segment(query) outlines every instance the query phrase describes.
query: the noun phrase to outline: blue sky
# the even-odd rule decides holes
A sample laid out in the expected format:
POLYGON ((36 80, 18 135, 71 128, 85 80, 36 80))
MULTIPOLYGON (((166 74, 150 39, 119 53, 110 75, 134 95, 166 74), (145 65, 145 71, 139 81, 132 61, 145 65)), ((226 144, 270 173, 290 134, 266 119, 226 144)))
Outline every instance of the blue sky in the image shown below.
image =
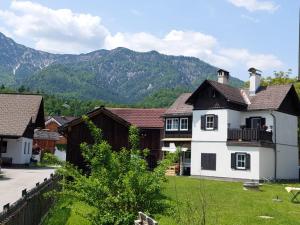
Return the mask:
POLYGON ((0 31, 13 38, 19 43, 38 49, 56 53, 84 53, 102 48, 111 49, 121 46, 140 51, 156 50, 164 54, 194 56, 212 64, 230 71, 232 75, 244 80, 248 79, 247 69, 252 66, 262 70, 264 75, 271 75, 274 70, 287 70, 291 68, 295 77, 297 73, 298 43, 299 1, 295 0, 284 1, 273 0, 163 0, 140 1, 136 0, 119 1, 113 0, 108 1, 96 0, 83 1, 52 0, 18 1, 0 0, 0 31))

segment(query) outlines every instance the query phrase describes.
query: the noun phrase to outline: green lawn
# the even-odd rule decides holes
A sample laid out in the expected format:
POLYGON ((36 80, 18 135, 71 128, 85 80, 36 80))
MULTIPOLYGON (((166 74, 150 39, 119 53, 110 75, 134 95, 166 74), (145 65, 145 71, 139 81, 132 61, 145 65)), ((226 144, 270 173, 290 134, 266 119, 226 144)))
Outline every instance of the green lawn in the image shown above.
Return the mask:
MULTIPOLYGON (((278 184, 265 184, 261 187, 261 191, 244 191, 240 182, 227 182, 195 179, 187 177, 169 177, 164 190, 166 197, 170 199, 175 209, 164 213, 164 215, 155 215, 155 219, 162 225, 179 225, 175 218, 180 216, 184 218, 193 218, 197 219, 197 213, 200 212, 203 205, 201 199, 207 202, 205 209, 207 213, 207 224, 214 225, 258 225, 262 224, 283 225, 300 225, 300 204, 291 203, 289 194, 284 189, 285 186, 294 186, 296 185, 278 184), (259 218, 259 216, 269 216, 274 218, 268 219, 259 218), (272 201, 277 197, 283 201, 272 201)), ((79 203, 76 203, 71 205, 59 204, 51 211, 44 224, 45 225, 67 224, 68 225, 89 225, 88 221, 79 214, 92 212, 90 208, 79 203)))

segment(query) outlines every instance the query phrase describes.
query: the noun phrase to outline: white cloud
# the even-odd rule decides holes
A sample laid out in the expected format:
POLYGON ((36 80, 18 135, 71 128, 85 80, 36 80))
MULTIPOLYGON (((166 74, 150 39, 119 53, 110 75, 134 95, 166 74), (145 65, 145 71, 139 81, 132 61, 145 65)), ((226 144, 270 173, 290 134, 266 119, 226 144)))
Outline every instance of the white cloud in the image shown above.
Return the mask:
POLYGON ((93 49, 102 47, 105 39, 109 32, 101 23, 101 18, 99 17, 88 14, 77 14, 68 9, 62 9, 54 10, 38 4, 27 1, 13 1, 10 6, 10 10, 2 11, 0 9, 0 16, 9 27, 13 28, 12 33, 17 36, 22 37, 30 37, 35 40, 37 48, 48 51, 73 53, 76 52, 83 52, 93 50, 93 49))
POLYGON ((233 67, 236 66, 241 63, 249 68, 250 67, 255 67, 262 70, 269 70, 281 68, 283 67, 283 62, 282 62, 275 56, 271 54, 263 54, 251 53, 246 49, 221 49, 220 52, 224 57, 231 59, 231 62, 233 62, 233 67))
POLYGON ((231 3, 237 7, 242 7, 246 9, 251 12, 258 11, 262 11, 275 12, 279 7, 279 5, 278 5, 272 1, 248 0, 227 0, 231 3))
POLYGON ((246 68, 252 67, 256 67, 263 70, 282 68, 283 64, 277 57, 271 54, 264 54, 250 53, 247 49, 227 48, 220 48, 218 41, 215 37, 198 32, 173 30, 161 38, 155 36, 148 33, 139 33, 131 34, 117 33, 116 35, 107 37, 105 45, 109 50, 120 46, 125 47, 139 51, 143 51, 156 50, 164 54, 192 56, 199 58, 212 64, 224 68, 233 68, 242 65, 246 68))
POLYGON ((77 14, 68 9, 51 9, 39 4, 27 1, 13 1, 9 10, 0 11, 0 17, 6 25, 7 32, 11 32, 13 35, 29 40, 34 43, 34 47, 40 50, 58 53, 84 53, 102 48, 111 49, 118 47, 126 47, 138 51, 146 51, 155 50, 165 54, 174 55, 194 56, 219 67, 231 70, 242 67, 245 70, 253 66, 263 70, 268 69, 277 69, 282 67, 283 63, 275 56, 271 54, 253 53, 246 49, 228 48, 222 47, 215 36, 193 31, 172 30, 161 37, 146 32, 132 33, 121 33, 111 34, 108 28, 103 25, 100 17, 87 14, 77 14))

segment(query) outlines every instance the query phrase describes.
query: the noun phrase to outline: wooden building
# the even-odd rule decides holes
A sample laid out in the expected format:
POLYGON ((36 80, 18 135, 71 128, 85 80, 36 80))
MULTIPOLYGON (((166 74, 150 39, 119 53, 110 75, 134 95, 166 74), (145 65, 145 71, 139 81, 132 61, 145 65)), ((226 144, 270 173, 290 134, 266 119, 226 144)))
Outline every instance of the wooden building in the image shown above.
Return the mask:
MULTIPOLYGON (((47 116, 45 119, 45 126, 46 130, 51 131, 49 132, 54 132, 58 133, 58 128, 71 121, 75 119, 77 117, 65 116, 47 116)), ((56 144, 59 145, 65 145, 67 144, 67 140, 63 135, 59 135, 59 140, 56 141, 56 144)))
MULTIPOLYGON (((148 148, 150 151, 148 158, 149 167, 153 169, 161 158, 161 139, 163 131, 163 120, 162 116, 166 109, 141 109, 119 108, 110 108, 100 107, 86 114, 96 126, 102 129, 103 138, 107 140, 115 151, 119 151, 123 147, 129 147, 128 135, 130 126, 134 125, 140 129, 140 148, 143 149, 148 148)), ((81 118, 77 118, 68 123, 67 123, 60 128, 60 132, 67 138, 67 160, 81 168, 86 167, 82 157, 80 149, 80 144, 84 142, 91 144, 94 143, 87 126, 81 118)))

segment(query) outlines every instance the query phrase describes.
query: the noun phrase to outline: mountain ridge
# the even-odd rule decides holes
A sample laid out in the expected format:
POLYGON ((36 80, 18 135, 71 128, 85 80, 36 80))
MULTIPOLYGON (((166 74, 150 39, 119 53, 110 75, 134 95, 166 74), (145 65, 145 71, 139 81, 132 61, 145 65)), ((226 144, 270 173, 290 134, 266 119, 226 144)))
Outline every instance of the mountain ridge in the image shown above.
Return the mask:
MULTIPOLYGON (((41 90, 49 94, 54 94, 66 97, 73 97, 83 99, 103 99, 101 100, 122 103, 133 103, 142 101, 144 98, 160 90, 180 87, 189 90, 193 90, 205 79, 212 79, 216 80, 218 68, 211 65, 195 57, 164 55, 154 50, 146 52, 138 52, 125 48, 121 47, 111 50, 101 49, 87 53, 77 54, 55 54, 33 49, 17 43, 12 39, 0 33, 0 83, 8 86, 17 87, 21 85, 28 87, 32 90, 41 90)), ((243 82, 237 78, 231 77, 231 84, 239 87, 243 82)))

